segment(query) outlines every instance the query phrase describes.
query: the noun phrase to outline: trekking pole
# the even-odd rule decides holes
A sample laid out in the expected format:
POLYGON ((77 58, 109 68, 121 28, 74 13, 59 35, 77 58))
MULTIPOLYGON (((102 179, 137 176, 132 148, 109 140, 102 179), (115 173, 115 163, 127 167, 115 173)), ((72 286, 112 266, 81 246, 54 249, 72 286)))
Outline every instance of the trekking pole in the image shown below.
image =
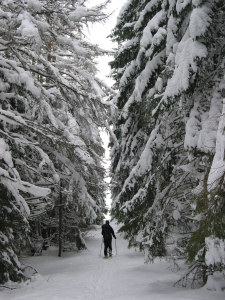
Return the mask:
POLYGON ((103 238, 101 241, 101 245, 100 252, 99 256, 101 256, 102 246, 103 242, 103 238))
POLYGON ((115 245, 116 255, 117 257, 117 251, 116 238, 115 240, 115 245))

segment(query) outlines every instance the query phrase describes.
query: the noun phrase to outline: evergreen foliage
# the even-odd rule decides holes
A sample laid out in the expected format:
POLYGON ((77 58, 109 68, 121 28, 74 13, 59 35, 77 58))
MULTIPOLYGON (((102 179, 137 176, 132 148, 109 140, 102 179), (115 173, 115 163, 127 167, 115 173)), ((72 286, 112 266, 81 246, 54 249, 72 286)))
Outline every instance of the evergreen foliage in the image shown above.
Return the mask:
POLYGON ((21 265, 18 260, 17 256, 21 247, 21 245, 25 242, 24 237, 27 233, 28 224, 26 219, 22 214, 20 210, 13 204, 13 196, 7 190, 3 184, 0 184, 0 199, 1 203, 0 210, 0 250, 0 270, 1 268, 0 277, 0 283, 5 282, 9 280, 18 281, 24 278, 24 276, 21 270, 21 265), (24 235, 19 234, 24 231, 24 235))
MULTIPOLYGON (((210 224, 216 217, 213 213, 217 197, 210 197, 212 190, 222 191, 219 185, 223 187, 225 170, 224 155, 224 117, 223 113, 224 71, 224 16, 225 10, 223 1, 201 1, 189 0, 185 1, 149 0, 136 1, 128 0, 121 12, 111 38, 118 42, 118 49, 111 64, 114 80, 119 91, 114 100, 118 108, 114 130, 118 143, 112 146, 112 192, 113 198, 112 215, 123 224, 120 230, 124 231, 130 245, 137 246, 145 251, 147 262, 157 256, 185 257, 187 251, 192 259, 203 246, 203 240, 212 235, 224 244, 224 237, 220 236, 224 229, 224 220, 216 231, 210 224), (195 200, 204 190, 206 194, 205 199, 210 198, 207 209, 203 206, 200 220, 195 215, 195 200)), ((196 206, 201 209, 200 201, 196 206)))
MULTIPOLYGON (((1 95, 0 118, 0 183, 4 188, 7 199, 1 197, 1 206, 5 205, 5 210, 14 212, 8 214, 9 221, 4 221, 4 230, 5 242, 11 254, 7 259, 9 265, 14 266, 6 275, 5 268, 0 268, 1 283, 8 279, 15 280, 22 276, 21 267, 16 262, 15 241, 14 236, 19 235, 24 240, 29 227, 27 220, 29 219, 31 226, 31 245, 37 239, 43 239, 43 231, 48 232, 48 226, 58 227, 56 207, 54 213, 52 210, 58 202, 61 182, 63 195, 62 199, 65 212, 69 210, 69 215, 65 213, 66 223, 71 217, 76 224, 78 232, 81 223, 87 225, 103 218, 105 185, 104 184, 104 171, 101 161, 104 151, 98 128, 106 126, 107 108, 102 100, 108 93, 107 87, 95 77, 97 70, 93 60, 97 56, 105 53, 98 47, 85 41, 82 28, 89 22, 103 21, 107 16, 103 13, 104 5, 88 8, 84 5, 86 1, 61 1, 43 0, 37 1, 29 0, 25 1, 1 0, 0 5, 0 91, 1 95), (17 219, 23 220, 23 225, 16 227, 17 219)), ((1 266, 5 264, 3 253, 1 249, 1 266)))

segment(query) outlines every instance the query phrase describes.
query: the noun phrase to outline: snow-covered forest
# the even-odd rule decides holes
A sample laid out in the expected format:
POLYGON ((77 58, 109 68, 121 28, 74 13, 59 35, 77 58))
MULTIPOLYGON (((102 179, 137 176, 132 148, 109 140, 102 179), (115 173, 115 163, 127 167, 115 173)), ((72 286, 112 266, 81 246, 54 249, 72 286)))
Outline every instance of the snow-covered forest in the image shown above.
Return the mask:
POLYGON ((85 245, 79 230, 102 220, 105 208, 104 197, 105 192, 104 169, 101 162, 104 151, 99 130, 107 125, 107 107, 104 100, 109 92, 108 88, 95 77, 97 69, 93 59, 105 52, 84 40, 83 30, 88 22, 97 22, 105 19, 104 4, 87 9, 82 1, 39 1, 29 0, 25 1, 3 0, 0 7, 1 36, 0 43, 0 87, 1 99, 0 118, 1 122, 0 133, 0 170, 1 200, 0 221, 1 226, 0 239, 1 250, 0 257, 0 283, 9 280, 20 280, 23 275, 17 256, 24 251, 36 253, 40 252, 44 242, 46 247, 52 242, 64 243, 63 247, 83 248, 85 245))
MULTIPOLYGON (((156 263, 157 268, 166 268, 159 263, 159 258, 178 267, 186 261, 185 271, 174 279, 179 286, 196 287, 205 286, 209 289, 224 290, 225 264, 225 6, 224 0, 126 0, 110 37, 117 45, 110 65, 115 84, 111 87, 98 78, 96 58, 110 53, 86 39, 87 27, 91 24, 107 21, 106 9, 109 0, 97 5, 87 0, 0 0, 0 243, 0 284, 5 286, 9 282, 26 282, 27 276, 26 262, 22 257, 39 256, 40 266, 48 260, 41 260, 42 251, 48 251, 62 257, 64 251, 70 251, 75 256, 74 269, 87 254, 89 243, 92 251, 86 258, 92 269, 98 272, 98 262, 92 255, 98 256, 97 240, 87 243, 85 238, 90 230, 102 224, 107 210, 105 201, 107 189, 103 162, 104 149, 100 130, 107 130, 110 134, 111 168, 110 167, 112 201, 111 216, 117 223, 122 237, 128 240, 128 245, 145 254, 141 262, 156 263)), ((130 253, 123 249, 122 254, 115 266, 127 275, 130 253)), ((67 299, 87 299, 80 294, 67 299)), ((79 281, 83 282, 83 275, 76 270, 79 281)), ((108 270, 101 262, 99 272, 108 270)), ((95 281, 98 273, 85 279, 95 281)), ((142 297, 128 299, 148 299, 146 294, 142 297)), ((103 299, 96 294, 92 299, 103 299)), ((88 274, 88 267, 81 267, 88 274)), ((67 262, 72 264, 72 255, 67 262)), ((131 272, 128 279, 132 281, 131 272)))
MULTIPOLYGON (((134 246, 144 251, 146 261, 154 261, 154 257, 186 258, 191 264, 188 275, 202 280, 202 285, 206 283, 208 275, 224 270, 225 262, 225 117, 225 82, 224 78, 225 48, 225 3, 221 0, 150 0, 128 0, 120 13, 116 27, 111 36, 118 44, 118 49, 111 64, 118 91, 115 101, 118 111, 115 117, 114 130, 118 143, 112 145, 112 192, 113 196, 112 215, 123 224, 120 230, 124 232, 130 246, 134 246)), ((182 279, 186 281, 187 275, 182 279)))

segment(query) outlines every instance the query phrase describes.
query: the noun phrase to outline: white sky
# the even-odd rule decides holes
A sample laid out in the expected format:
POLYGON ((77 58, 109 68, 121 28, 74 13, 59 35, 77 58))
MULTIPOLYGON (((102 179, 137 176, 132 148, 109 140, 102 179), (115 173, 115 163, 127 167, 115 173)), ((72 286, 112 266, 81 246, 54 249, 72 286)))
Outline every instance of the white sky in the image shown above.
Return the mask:
MULTIPOLYGON (((120 10, 127 0, 111 0, 107 7, 107 12, 112 15, 107 19, 105 23, 96 23, 89 27, 89 38, 92 43, 97 44, 103 49, 110 50, 117 47, 117 44, 114 44, 108 37, 116 24, 118 14, 119 14, 120 10)), ((114 57, 104 56, 97 59, 98 65, 99 72, 98 77, 108 84, 109 86, 113 86, 114 80, 108 77, 110 73, 110 68, 108 64, 114 57)), ((101 136, 103 140, 106 152, 105 153, 105 166, 108 170, 110 163, 110 158, 108 146, 109 140, 107 133, 101 131, 101 136)), ((105 2, 104 0, 88 0, 90 6, 94 6, 99 4, 105 2)), ((106 203, 110 208, 111 202, 111 198, 110 191, 107 191, 106 203)), ((105 181, 109 183, 110 179, 108 176, 105 181)), ((111 218, 108 214, 107 218, 111 218)))
MULTIPOLYGON (((128 0, 111 0, 111 3, 108 4, 106 12, 112 15, 107 19, 105 23, 97 23, 92 25, 94 26, 89 27, 89 32, 90 36, 89 37, 91 42, 97 44, 102 48, 107 50, 111 50, 118 46, 112 42, 107 36, 109 36, 111 32, 116 25, 117 17, 122 7, 128 0)), ((107 77, 110 73, 110 68, 107 63, 112 60, 112 57, 104 56, 97 60, 99 64, 98 69, 99 67, 99 72, 98 77, 103 80, 110 86, 112 86, 113 80, 107 77)), ((94 6, 106 2, 103 0, 89 0, 90 6, 94 6)))

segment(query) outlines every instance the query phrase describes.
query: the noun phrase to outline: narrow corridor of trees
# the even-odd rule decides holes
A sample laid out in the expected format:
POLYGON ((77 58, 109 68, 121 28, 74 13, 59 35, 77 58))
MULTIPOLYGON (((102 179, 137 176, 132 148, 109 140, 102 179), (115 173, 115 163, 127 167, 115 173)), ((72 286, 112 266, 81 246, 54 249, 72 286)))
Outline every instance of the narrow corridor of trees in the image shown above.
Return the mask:
POLYGON ((191 265, 182 283, 186 284, 189 277, 198 279, 198 284, 204 285, 208 275, 218 272, 224 272, 225 258, 225 84, 224 76, 225 54, 225 5, 223 0, 126 0, 110 38, 119 45, 110 64, 115 84, 112 90, 103 82, 98 79, 95 58, 108 53, 87 41, 84 34, 87 24, 106 21, 105 7, 107 3, 87 8, 87 0, 28 0, 24 1, 0 0, 0 236, 0 283, 25 279, 19 259, 21 254, 34 255, 39 254, 51 244, 59 247, 58 255, 67 250, 80 250, 86 247, 82 234, 91 224, 101 224, 106 211, 105 198, 106 191, 105 172, 103 165, 104 148, 99 131, 105 127, 110 133, 111 167, 112 217, 120 223, 120 230, 131 245, 144 252, 146 262, 154 261, 155 257, 165 257, 173 259, 184 259, 191 265))

